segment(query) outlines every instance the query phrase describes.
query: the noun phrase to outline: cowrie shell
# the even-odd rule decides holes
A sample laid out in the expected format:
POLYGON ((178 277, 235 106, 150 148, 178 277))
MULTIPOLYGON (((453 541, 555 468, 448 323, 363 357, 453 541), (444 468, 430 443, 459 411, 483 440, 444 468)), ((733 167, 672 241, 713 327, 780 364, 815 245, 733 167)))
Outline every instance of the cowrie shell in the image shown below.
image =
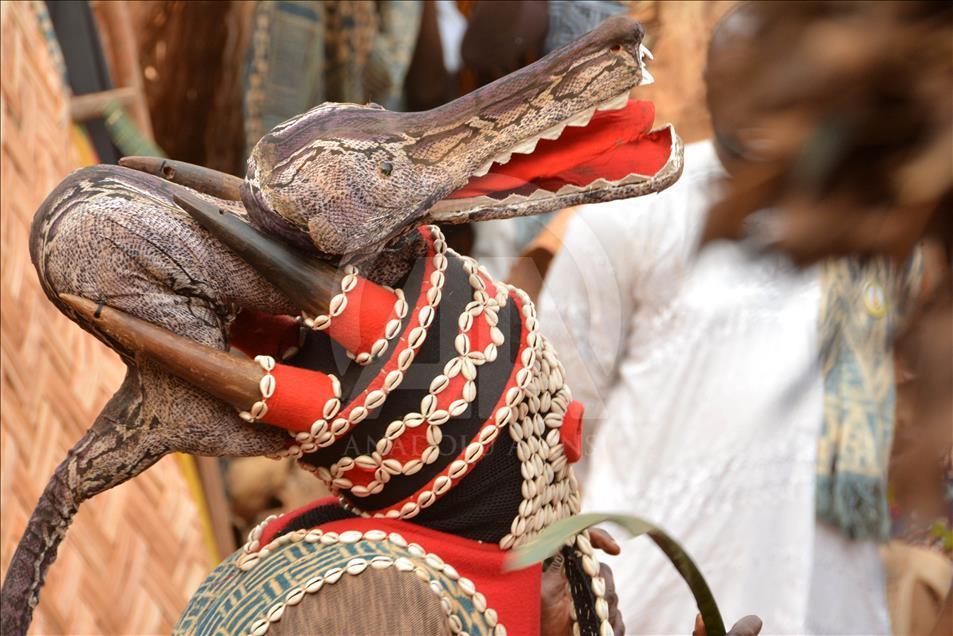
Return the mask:
POLYGON ((384 389, 389 392, 394 390, 403 380, 403 373, 398 370, 392 370, 386 375, 384 382, 384 389))
POLYGON ((346 568, 347 573, 351 575, 356 575, 362 573, 369 565, 365 559, 361 558, 355 558, 348 561, 346 568))
POLYGON ((387 396, 382 390, 373 390, 366 396, 365 405, 366 408, 372 410, 377 408, 383 404, 387 396))
POLYGON ((441 425, 445 423, 449 420, 450 416, 449 412, 445 410, 441 409, 437 409, 430 414, 427 419, 430 424, 437 426, 441 425))
POLYGON ((420 409, 423 416, 427 417, 435 411, 437 406, 437 399, 433 394, 428 394, 421 399, 420 409))
POLYGON ((367 361, 380 357, 387 349, 389 345, 388 341, 385 339, 378 339, 372 346, 370 351, 367 355, 367 361))
POLYGON ((449 414, 454 417, 458 416, 462 414, 468 409, 469 403, 466 399, 461 399, 453 401, 449 406, 448 409, 449 414))
POLYGON ((468 463, 473 463, 481 457, 484 451, 483 445, 479 443, 472 443, 466 447, 465 454, 465 458, 468 463))
POLYGON ((424 422, 425 418, 422 414, 418 413, 409 413, 404 416, 403 421, 405 425, 409 428, 414 428, 418 426, 424 422))
POLYGON ((398 546, 406 548, 408 545, 407 541, 398 533, 392 533, 394 532, 388 534, 388 540, 398 546))
POLYGON ((396 438, 403 434, 406 429, 406 426, 402 420, 395 420, 389 424, 385 432, 385 437, 392 439, 396 438))
POLYGON ((413 459, 404 464, 401 472, 405 475, 411 475, 416 473, 420 471, 424 465, 423 461, 417 459, 413 459))
POLYGON ((329 312, 332 317, 337 317, 346 309, 348 302, 347 296, 343 294, 336 294, 331 300, 329 304, 329 312))
POLYGON ((450 380, 447 376, 442 374, 438 374, 432 381, 429 389, 431 394, 438 394, 442 392, 450 384, 450 380))
POLYGON ((432 306, 426 305, 418 311, 418 321, 420 325, 420 328, 425 328, 430 326, 434 317, 434 310, 432 306))
POLYGON ((400 329, 401 325, 401 321, 398 319, 392 319, 386 324, 384 334, 386 339, 390 340, 396 336, 400 329))
POLYGON ((422 453, 421 456, 422 461, 426 464, 430 464, 434 462, 439 456, 439 448, 435 445, 427 447, 422 453))
POLYGON ((441 495, 447 491, 452 485, 452 481, 449 477, 445 476, 440 476, 435 480, 434 485, 434 490, 437 495, 441 495))
POLYGON ((265 371, 270 372, 274 370, 275 366, 275 360, 270 356, 265 356, 259 355, 254 358, 255 360, 265 371))
POLYGON ((339 412, 341 405, 339 398, 332 398, 325 403, 322 414, 324 420, 331 420, 339 412))
POLYGON ((408 346, 412 349, 416 349, 420 347, 426 338, 426 329, 418 326, 412 329, 408 337, 408 346))
POLYGON ((456 479, 463 475, 466 471, 468 466, 466 462, 462 460, 456 460, 451 463, 448 472, 448 476, 452 479, 456 479))
POLYGON ((400 371, 406 371, 407 369, 413 361, 415 353, 413 349, 403 349, 398 356, 398 366, 400 371))

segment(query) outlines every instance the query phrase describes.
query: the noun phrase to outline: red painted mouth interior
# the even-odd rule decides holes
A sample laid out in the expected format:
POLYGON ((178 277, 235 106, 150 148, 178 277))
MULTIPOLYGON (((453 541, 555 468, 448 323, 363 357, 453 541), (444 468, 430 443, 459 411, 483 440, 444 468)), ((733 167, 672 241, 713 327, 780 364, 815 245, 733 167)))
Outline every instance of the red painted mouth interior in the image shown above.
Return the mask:
POLYGON ((586 127, 566 127, 557 140, 541 139, 532 154, 514 154, 507 164, 494 164, 485 176, 471 178, 466 186, 450 195, 449 200, 483 196, 502 199, 514 193, 528 195, 539 189, 555 192, 565 185, 585 186, 601 178, 611 181, 617 181, 633 173, 650 177, 658 173, 670 157, 672 140, 669 128, 650 133, 655 117, 655 107, 650 101, 630 100, 624 108, 611 111, 597 111, 586 127))

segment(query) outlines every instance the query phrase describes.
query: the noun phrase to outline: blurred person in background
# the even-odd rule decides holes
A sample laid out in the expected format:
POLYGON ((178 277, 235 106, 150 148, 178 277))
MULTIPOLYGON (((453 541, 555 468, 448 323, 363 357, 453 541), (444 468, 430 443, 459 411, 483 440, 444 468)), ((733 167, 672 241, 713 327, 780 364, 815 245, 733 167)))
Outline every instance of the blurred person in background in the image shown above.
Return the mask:
MULTIPOLYGON (((698 252, 709 207, 719 200, 723 180, 743 167, 760 132, 747 129, 739 96, 745 93, 744 79, 730 72, 736 59, 759 55, 758 5, 742 5, 719 23, 710 45, 706 79, 715 139, 687 147, 685 175, 671 188, 655 197, 585 207, 570 223, 563 247, 552 264, 540 301, 541 324, 561 356, 575 398, 586 405, 586 450, 580 472, 585 510, 630 512, 657 522, 680 539, 701 567, 726 616, 757 607, 767 633, 885 634, 890 632, 879 543, 890 534, 884 481, 894 423, 895 389, 891 340, 920 292, 920 258, 898 266, 886 258, 842 259, 804 268, 784 255, 765 252, 764 231, 753 231, 751 241, 710 243, 698 252)), ((649 542, 625 542, 620 556, 611 560, 626 626, 633 633, 682 633, 693 604, 678 576, 649 542)))

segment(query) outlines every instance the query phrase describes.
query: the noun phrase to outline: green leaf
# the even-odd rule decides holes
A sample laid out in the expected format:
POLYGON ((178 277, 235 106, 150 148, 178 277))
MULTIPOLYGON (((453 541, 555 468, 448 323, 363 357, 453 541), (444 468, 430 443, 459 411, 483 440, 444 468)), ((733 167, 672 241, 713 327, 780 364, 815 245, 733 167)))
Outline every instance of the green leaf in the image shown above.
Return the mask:
POLYGON ((634 516, 608 513, 586 513, 567 518, 553 523, 541 532, 531 541, 511 551, 506 560, 505 567, 509 570, 524 568, 540 562, 553 555, 571 538, 590 527, 603 522, 611 522, 623 528, 633 536, 648 535, 670 560, 687 584, 693 595, 709 636, 725 636, 725 626, 714 598, 707 583, 698 568, 683 548, 660 528, 645 520, 634 516))

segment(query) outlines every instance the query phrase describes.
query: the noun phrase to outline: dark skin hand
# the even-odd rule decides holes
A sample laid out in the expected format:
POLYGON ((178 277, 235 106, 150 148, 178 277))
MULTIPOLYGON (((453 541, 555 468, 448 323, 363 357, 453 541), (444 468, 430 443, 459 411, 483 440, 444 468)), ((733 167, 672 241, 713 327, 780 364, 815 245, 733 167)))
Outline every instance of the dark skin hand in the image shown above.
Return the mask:
MULTIPOLYGON (((551 567, 543 572, 541 584, 541 634, 565 636, 572 636, 572 621, 570 616, 571 598, 562 567, 551 567)), ((605 598, 609 606, 609 620, 615 636, 622 636, 625 632, 622 615, 618 608, 618 597, 616 593, 611 569, 606 564, 600 564, 600 573, 606 584, 605 598)), ((598 528, 589 529, 591 546, 612 555, 619 555, 621 548, 608 533, 598 528)))
MULTIPOLYGON (((568 636, 572 634, 572 622, 569 611, 571 599, 564 575, 561 567, 552 567, 543 573, 541 585, 541 634, 563 635, 568 636)), ((625 628, 622 615, 618 607, 618 598, 611 569, 606 564, 600 564, 600 574, 606 582, 606 600, 609 606, 609 620, 615 636, 624 636, 625 628)), ((598 528, 590 528, 589 533, 592 546, 611 555, 620 555, 621 548, 608 532, 598 528)), ((754 615, 749 615, 736 622, 728 632, 728 636, 758 636, 762 628, 762 620, 754 615)), ((697 614, 692 636, 708 636, 701 617, 697 614)))
MULTIPOLYGON (((754 615, 750 615, 743 618, 733 625, 727 633, 728 636, 757 636, 760 632, 762 628, 762 622, 760 618, 754 615)), ((693 636, 708 636, 700 614, 696 616, 693 636)))

